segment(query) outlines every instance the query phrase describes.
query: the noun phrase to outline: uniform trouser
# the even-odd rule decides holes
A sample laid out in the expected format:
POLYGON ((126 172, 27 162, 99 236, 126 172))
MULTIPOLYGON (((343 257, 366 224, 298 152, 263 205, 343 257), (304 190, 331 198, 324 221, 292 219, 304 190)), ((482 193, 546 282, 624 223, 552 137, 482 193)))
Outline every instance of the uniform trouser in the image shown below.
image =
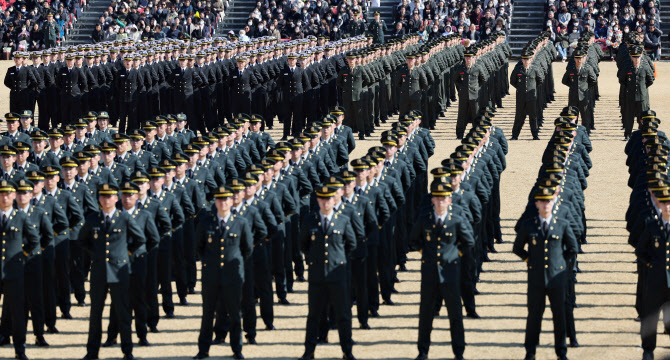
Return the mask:
POLYGON ((318 283, 310 281, 308 287, 308 312, 306 325, 305 348, 305 353, 313 353, 316 347, 319 333, 319 325, 322 315, 328 307, 328 304, 332 306, 338 330, 341 348, 344 354, 348 354, 352 351, 351 328, 351 301, 344 295, 348 294, 347 289, 347 280, 343 279, 339 281, 318 283))
POLYGON ((119 129, 118 127, 120 133, 125 133, 127 128, 129 130, 136 129, 138 126, 138 115, 137 102, 131 102, 119 101, 119 110, 118 114, 119 118, 119 129))
POLYGON ((577 102, 577 107, 579 111, 583 126, 590 132, 591 127, 593 124, 593 114, 590 108, 589 99, 585 99, 577 102))
POLYGON ((346 97, 343 100, 343 105, 345 109, 346 113, 346 125, 351 127, 353 132, 365 133, 365 126, 363 120, 362 114, 360 112, 360 102, 351 100, 346 97))
POLYGON ((391 217, 380 231, 380 241, 378 257, 379 280, 381 296, 384 301, 389 300, 391 297, 393 286, 394 271, 396 263, 394 260, 395 256, 394 243, 392 236, 393 232, 389 227, 393 226, 396 218, 395 214, 391 216, 391 217))
MULTIPOLYGON (((193 234, 195 234, 194 219, 187 219, 181 229, 175 230, 182 233, 184 247, 185 277, 188 288, 194 288, 197 282, 196 245, 193 234)), ((180 294, 180 285, 177 283, 177 289, 180 294)))
POLYGON ((160 286, 160 290, 162 299, 162 305, 163 309, 166 314, 174 312, 174 305, 172 297, 173 294, 171 281, 172 279, 172 265, 173 261, 172 258, 174 237, 170 236, 162 237, 159 245, 157 266, 158 270, 158 282, 160 286))
POLYGON ((149 115, 150 113, 151 118, 157 115, 160 115, 160 92, 158 88, 154 87, 148 94, 149 105, 148 109, 149 115))
POLYGON ((526 116, 528 116, 531 133, 533 137, 537 136, 538 132, 536 102, 533 98, 526 101, 522 101, 521 97, 517 97, 516 107, 516 111, 512 133, 512 137, 514 138, 518 137, 523 127, 525 120, 526 116))
POLYGON ((283 106, 283 136, 286 137, 296 134, 300 133, 305 125, 305 120, 303 110, 302 101, 301 97, 296 97, 292 99, 285 99, 283 106))
POLYGON ((379 254, 379 244, 372 244, 368 243, 368 255, 366 260, 367 274, 367 282, 368 304, 370 310, 378 310, 380 302, 379 299, 379 278, 378 274, 379 254))
POLYGON ((625 135, 631 136, 632 132, 633 126, 637 117, 639 117, 642 112, 648 110, 648 108, 643 101, 630 101, 626 108, 626 115, 624 118, 624 123, 625 135))
POLYGON ((228 285, 220 285, 215 282, 210 284, 203 283, 202 297, 203 301, 203 312, 198 340, 199 353, 208 353, 211 345, 214 327, 213 325, 215 312, 220 310, 222 306, 229 319, 230 329, 230 344, 233 352, 241 352, 242 348, 242 338, 241 333, 242 329, 240 313, 241 313, 242 284, 228 285))
POLYGON ((576 301, 575 285, 576 275, 574 271, 570 271, 568 275, 569 279, 568 279, 566 288, 565 305, 566 329, 566 337, 571 338, 576 337, 576 333, 574 313, 574 309, 576 301))
POLYGON ((52 111, 49 107, 49 101, 47 95, 47 90, 42 88, 37 94, 37 100, 39 112, 39 118, 38 116, 37 126, 41 129, 50 129, 51 111, 52 111))
POLYGON ((293 234, 296 234, 293 227, 299 216, 295 214, 287 218, 285 222, 286 236, 284 240, 284 247, 283 251, 284 261, 283 259, 284 267, 284 275, 285 273, 287 291, 289 290, 293 290, 294 279, 293 272, 293 253, 294 243, 293 245, 294 238, 293 234))
POLYGON ((457 137, 463 137, 464 132, 466 127, 472 120, 477 114, 479 110, 479 106, 477 100, 471 100, 467 99, 467 95, 461 96, 459 100, 458 111, 456 130, 457 137))
MULTIPOLYGON (((145 295, 148 308, 147 322, 149 326, 157 326, 159 319, 158 286, 158 260, 159 252, 158 247, 155 247, 147 252, 147 265, 146 288, 145 295)), ((165 240, 165 237, 161 237, 161 241, 165 240)))
POLYGON ((260 314, 266 327, 273 325, 274 318, 272 284, 272 276, 269 265, 270 253, 270 242, 266 242, 255 246, 253 252, 253 265, 254 269, 253 273, 254 279, 254 297, 260 299, 260 314))
POLYGON ((90 312, 87 348, 87 354, 93 357, 97 357, 101 346, 102 330, 102 318, 107 292, 109 291, 111 298, 111 302, 116 308, 116 320, 118 323, 121 336, 121 346, 123 354, 131 354, 133 346, 131 324, 132 320, 129 290, 129 278, 123 279, 116 283, 99 282, 93 277, 90 285, 91 307, 90 312))
POLYGON ((69 313, 71 305, 70 288, 71 290, 69 270, 70 256, 70 241, 66 238, 55 245, 55 260, 54 264, 55 268, 55 287, 57 291, 58 304, 63 314, 69 313))
POLYGON ((245 281, 242 287, 241 312, 242 312, 243 329, 248 339, 255 339, 257 332, 257 317, 255 303, 254 286, 255 288, 254 279, 254 262, 253 258, 247 258, 244 262, 244 267, 245 281))
POLYGON ((647 266, 645 266, 644 262, 639 259, 637 261, 637 270, 638 278, 636 290, 636 296, 635 307, 639 317, 641 317, 644 313, 644 293, 646 276, 646 272, 647 266))
POLYGON ((465 348, 465 343, 463 322, 462 307, 460 299, 460 288, 457 284, 439 283, 436 264, 431 264, 431 266, 422 266, 421 295, 420 303, 418 347, 419 353, 428 354, 431 341, 431 335, 435 313, 435 303, 439 294, 445 301, 449 319, 452 349, 455 356, 462 356, 465 348))
POLYGON ((168 86, 161 86, 159 89, 159 108, 160 114, 167 114, 172 113, 172 105, 170 94, 170 90, 168 86))
POLYGON ((56 309, 57 303, 56 293, 55 266, 54 262, 55 250, 53 246, 48 246, 42 253, 43 266, 42 267, 42 283, 43 287, 44 303, 45 325, 48 327, 55 327, 57 315, 56 309))
POLYGON ((172 263, 172 273, 174 277, 177 293, 180 299, 185 299, 188 293, 187 263, 186 258, 186 253, 193 258, 195 262, 195 246, 193 236, 185 236, 184 231, 184 227, 174 230, 172 237, 172 247, 171 251, 172 263))
MULTIPOLYGON (((48 110, 47 114, 52 124, 44 129, 48 129, 52 127, 56 127, 61 121, 60 101, 59 90, 55 86, 51 86, 53 87, 47 88, 47 106, 48 110)), ((42 116, 42 111, 40 108, 40 120, 42 116)), ((38 122, 38 127, 42 128, 38 122)))
MULTIPOLYGON (((304 277, 305 268, 302 254, 300 250, 300 245, 296 243, 292 244, 291 258, 292 259, 288 260, 293 262, 293 271, 296 277, 297 278, 304 277)), ((294 215, 294 219, 291 223, 292 228, 291 230, 292 234, 296 234, 296 238, 300 232, 299 225, 299 221, 300 215, 294 215)), ((300 213, 305 213, 309 212, 309 206, 304 206, 300 205, 300 213)))
POLYGON ((368 285, 367 283, 369 275, 367 274, 368 270, 367 259, 365 257, 352 259, 348 262, 349 277, 351 284, 350 285, 353 297, 356 299, 357 317, 360 324, 367 324, 369 316, 369 304, 368 285))
MULTIPOLYGON (((15 351, 17 353, 25 353, 26 329, 26 325, 24 309, 24 278, 18 275, 17 278, 12 280, 0 280, 0 292, 4 293, 3 300, 3 314, 6 307, 9 314, 7 318, 11 319, 11 334, 15 351)), ((10 330, 8 324, 7 329, 3 329, 2 335, 9 336, 10 330)))
MULTIPOLYGON (((657 326, 659 318, 659 312, 670 300, 670 290, 667 286, 664 281, 660 281, 649 276, 649 272, 647 272, 647 277, 643 291, 644 311, 641 317, 641 329, 642 347, 644 351, 654 351, 656 347, 657 326)), ((665 329, 670 328, 670 323, 664 315, 664 325, 665 329)))
POLYGON ((37 255, 27 261, 26 268, 31 269, 26 271, 24 276, 25 302, 24 310, 26 322, 30 311, 33 328, 33 332, 36 336, 40 336, 44 334, 45 315, 44 306, 43 270, 43 264, 42 255, 37 255))
POLYGON ((20 113, 24 110, 30 109, 29 108, 30 103, 29 99, 33 97, 29 95, 32 90, 27 89, 18 91, 12 90, 10 92, 10 111, 13 112, 20 113))
POLYGON ((287 294, 286 276, 284 262, 284 251, 285 235, 279 235, 274 237, 273 236, 271 243, 272 247, 271 251, 272 255, 272 272, 275 280, 276 294, 279 299, 285 299, 287 294))
POLYGON ((76 96, 62 95, 60 104, 61 108, 61 123, 66 125, 71 123, 78 118, 81 113, 81 104, 80 97, 76 96))
POLYGON ((84 285, 85 281, 85 272, 86 264, 84 264, 85 257, 84 254, 84 250, 78 240, 70 240, 70 282, 74 293, 75 299, 79 302, 84 301, 86 294, 84 285))
MULTIPOLYGON (((146 299, 146 285, 148 260, 147 253, 133 260, 132 269, 133 273, 130 276, 129 297, 130 295, 130 305, 134 314, 135 328, 138 338, 142 339, 146 339, 147 335, 147 325, 148 307, 146 299)), ((116 339, 117 335, 119 331, 118 312, 117 306, 113 301, 110 307, 109 323, 107 331, 108 339, 116 339)))
POLYGON ((471 250, 466 250, 461 260, 462 262, 461 277, 460 284, 461 296, 466 313, 470 314, 476 312, 475 292, 476 282, 476 270, 477 272, 476 261, 471 250))
POLYGON ((539 341, 541 330, 542 317, 546 307, 544 299, 548 296, 553 316, 554 334, 554 344, 556 355, 560 357, 567 355, 565 316, 565 307, 566 285, 564 280, 554 288, 536 288, 529 285, 527 294, 528 308, 528 315, 526 327, 526 333, 524 345, 526 349, 527 354, 535 354, 539 341))

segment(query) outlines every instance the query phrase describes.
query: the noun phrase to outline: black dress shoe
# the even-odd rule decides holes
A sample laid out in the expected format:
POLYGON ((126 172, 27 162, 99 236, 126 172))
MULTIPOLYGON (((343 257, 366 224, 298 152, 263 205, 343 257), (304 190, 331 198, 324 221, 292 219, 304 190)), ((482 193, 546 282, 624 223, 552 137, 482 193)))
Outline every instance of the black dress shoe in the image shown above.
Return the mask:
POLYGON ((327 344, 329 343, 327 334, 326 336, 318 338, 317 343, 320 344, 327 344))
POLYGON ((135 360, 135 357, 131 354, 125 354, 123 358, 123 360, 135 360))
POLYGON ((641 319, 639 316, 635 318, 634 321, 636 322, 640 322, 641 320, 641 319))
POLYGON ((525 358, 523 359, 526 360, 534 360, 536 359, 535 354, 526 354, 525 358))
POLYGON ((59 332, 59 331, 55 326, 53 327, 47 327, 46 332, 50 334, 58 334, 59 332))
POLYGON ((292 288, 287 288, 287 293, 294 293, 294 289, 291 287, 292 288))
POLYGON ((305 282, 306 280, 306 278, 305 277, 301 275, 302 276, 298 276, 296 279, 297 282, 305 282))
POLYGON ((81 360, 96 360, 100 358, 96 355, 90 355, 88 354, 84 356, 81 360))
POLYGON ((368 330, 372 329, 371 328, 368 323, 362 323, 364 324, 360 324, 360 329, 368 330))
POLYGON ((200 359, 204 359, 209 357, 209 353, 199 353, 192 358, 196 360, 200 359))
POLYGON ((348 354, 343 354, 343 359, 346 360, 356 360, 356 359, 352 353, 346 353, 348 354))
POLYGON ((149 326, 149 331, 152 333, 159 333, 159 331, 156 326, 149 326))
POLYGON ((278 303, 282 305, 290 305, 290 304, 286 298, 282 298, 278 300, 278 303))
POLYGON ((43 336, 37 336, 36 338, 35 345, 39 347, 48 347, 49 345, 46 341, 43 336))
POLYGON ((457 356, 456 355, 455 360, 465 360, 463 356, 461 355, 462 356, 457 356))
POLYGON ((642 360, 652 360, 654 359, 653 352, 649 351, 644 351, 643 355, 642 360))
POLYGON ((244 359, 244 357, 241 352, 235 352, 233 355, 233 359, 235 359, 239 360, 244 359))
POLYGON ((138 345, 141 346, 151 346, 151 342, 150 344, 146 338, 141 338, 140 340, 139 338, 138 345))
POLYGON ((496 243, 500 244, 504 243, 504 241, 501 237, 500 239, 496 239, 496 243))
POLYGON ((105 341, 101 346, 107 348, 105 347, 110 347, 117 344, 117 340, 115 339, 109 339, 105 341))
POLYGON ((211 344, 213 345, 217 345, 221 344, 225 342, 226 335, 225 334, 222 336, 215 336, 214 340, 212 340, 211 344))
POLYGON ((24 360, 28 360, 28 357, 24 354, 26 353, 19 353, 15 354, 15 359, 24 360))
POLYGON ((481 318, 480 315, 477 314, 476 311, 471 311, 473 312, 468 312, 466 315, 466 317, 474 319, 478 319, 481 318))
POLYGON ((194 287, 189 287, 188 292, 188 294, 194 294, 196 293, 194 287))
POLYGON ((365 140, 365 135, 363 134, 359 134, 359 140, 365 140))
POLYGON ((73 319, 73 318, 70 313, 63 313, 62 316, 63 319, 69 319, 67 320, 73 319))
POLYGON ((566 357, 568 356, 562 356, 557 359, 559 360, 570 360, 566 357))
POLYGON ((377 310, 372 310, 371 308, 370 313, 370 317, 375 318, 379 318, 380 316, 377 310))
POLYGON ((405 264, 403 264, 399 266, 399 271, 403 271, 401 272, 407 271, 407 268, 405 264))
POLYGON ((423 353, 419 353, 419 355, 414 359, 417 360, 424 360, 428 359, 428 358, 427 354, 423 353))
POLYGON ((306 353, 302 355, 298 360, 313 360, 314 358, 314 353, 306 353))
POLYGON ((272 325, 266 325, 266 330, 270 331, 275 330, 277 329, 272 325))
POLYGON ((391 293, 399 293, 398 290, 394 289, 396 288, 394 286, 391 290, 391 293))
POLYGON ((0 335, 0 346, 2 346, 10 344, 10 340, 9 336, 5 337, 7 336, 0 335))
POLYGON ((387 300, 385 300, 384 299, 383 304, 386 305, 392 306, 396 304, 390 299, 387 300))
POLYGON ((485 262, 491 262, 491 260, 488 256, 487 254, 483 259, 482 261, 485 262))
POLYGON ((579 347, 579 344, 576 338, 577 337, 571 337, 569 343, 570 343, 569 346, 574 348, 579 347))
POLYGON ((186 298, 184 297, 185 298, 180 298, 180 300, 179 304, 183 306, 188 306, 189 304, 186 298))
POLYGON ((474 295, 479 295, 480 293, 475 287, 474 291, 474 295))
POLYGON ((498 253, 498 252, 495 248, 491 247, 489 250, 490 253, 498 253))
POLYGON ((257 345, 257 343, 255 339, 256 338, 247 337, 247 343, 251 345, 257 345))
POLYGON ((81 307, 85 307, 86 305, 85 301, 83 300, 79 300, 81 301, 78 301, 77 305, 81 307))
POLYGON ((174 312, 170 312, 165 314, 165 318, 166 318, 170 319, 175 318, 174 312))

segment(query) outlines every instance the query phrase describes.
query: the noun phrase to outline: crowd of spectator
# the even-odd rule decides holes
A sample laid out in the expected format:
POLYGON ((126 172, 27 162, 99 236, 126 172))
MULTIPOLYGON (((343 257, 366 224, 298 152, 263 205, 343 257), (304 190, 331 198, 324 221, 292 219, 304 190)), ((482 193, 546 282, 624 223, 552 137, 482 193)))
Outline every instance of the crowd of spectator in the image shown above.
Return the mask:
MULTIPOLYGON (((240 32, 240 38, 270 35, 283 38, 298 39, 311 35, 322 36, 335 40, 352 35, 352 25, 359 17, 369 22, 373 19, 366 19, 367 15, 373 13, 368 9, 380 7, 379 0, 366 1, 352 0, 313 0, 309 1, 297 0, 257 1, 256 7, 250 14, 247 23, 240 32)), ((509 33, 509 18, 512 4, 509 0, 462 1, 446 0, 403 0, 392 8, 394 24, 387 24, 393 38, 410 33, 419 33, 424 40, 444 34, 460 33, 464 39, 475 41, 486 39, 490 33, 500 30, 509 33)))
POLYGON ((166 38, 181 39, 192 39, 197 40, 213 36, 218 22, 225 16, 225 12, 229 4, 227 0, 196 1, 184 0, 137 0, 121 1, 113 0, 108 8, 99 18, 91 35, 93 43, 127 38, 146 41, 166 38))
POLYGON ((82 10, 86 5, 86 0, 15 0, 10 1, 0 0, 0 6, 2 10, 0 17, 0 33, 4 53, 10 53, 18 50, 25 51, 34 51, 58 46, 75 23, 82 10))
POLYGON ((572 54, 581 33, 589 31, 595 33, 596 40, 604 49, 608 51, 612 59, 616 56, 620 44, 633 34, 643 34, 645 48, 654 60, 659 59, 661 54, 661 38, 659 5, 658 0, 591 0, 585 1, 569 0, 548 0, 546 7, 545 29, 552 32, 552 39, 564 61, 572 54))

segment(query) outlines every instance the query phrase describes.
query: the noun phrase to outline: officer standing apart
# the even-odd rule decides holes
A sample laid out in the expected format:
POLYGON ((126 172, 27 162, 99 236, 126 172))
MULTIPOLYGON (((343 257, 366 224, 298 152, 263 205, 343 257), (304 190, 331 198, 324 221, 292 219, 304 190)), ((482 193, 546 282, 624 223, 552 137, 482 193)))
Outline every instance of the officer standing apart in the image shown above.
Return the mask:
POLYGON ((4 294, 3 301, 3 308, 8 306, 12 325, 11 331, 15 352, 15 359, 28 360, 25 353, 26 324, 24 310, 24 265, 27 257, 39 248, 39 238, 37 230, 31 223, 27 214, 13 207, 16 196, 16 187, 14 183, 6 180, 0 180, 0 230, 3 234, 2 243, 2 256, 0 260, 0 288, 4 294))
POLYGON ((314 211, 306 215, 301 226, 299 241, 306 259, 309 265, 308 308, 305 343, 305 354, 299 359, 304 360, 313 359, 316 346, 321 315, 328 305, 332 306, 339 334, 340 344, 345 360, 355 360, 352 351, 351 326, 351 301, 342 294, 348 294, 347 260, 356 247, 356 240, 354 232, 348 217, 334 211, 336 189, 324 186, 315 190, 319 209, 318 213, 314 211))
POLYGON ((90 312, 87 348, 87 353, 82 360, 98 359, 99 350, 101 345, 102 329, 102 317, 107 291, 111 296, 111 300, 115 307, 124 356, 123 360, 133 360, 132 350, 131 311, 129 291, 130 277, 130 259, 138 256, 145 251, 145 236, 130 214, 116 209, 119 189, 116 185, 102 184, 97 187, 100 210, 87 216, 78 238, 84 249, 90 253, 92 262, 90 276, 90 288, 91 308, 90 312))
POLYGON ((234 359, 244 359, 242 354, 241 315, 242 286, 245 280, 244 275, 244 261, 251 256, 253 240, 251 227, 246 219, 241 216, 232 216, 231 208, 233 204, 233 192, 231 188, 224 186, 215 189, 213 193, 214 203, 210 208, 201 212, 196 219, 196 238, 199 242, 197 246, 199 255, 202 261, 202 284, 203 314, 198 342, 198 352, 193 359, 204 359, 209 357, 209 349, 212 342, 214 315, 218 303, 222 301, 229 317, 230 329, 230 341, 234 359))
POLYGON ((575 66, 567 66, 562 81, 563 84, 569 87, 569 106, 577 106, 582 120, 582 125, 587 128, 587 132, 590 136, 591 126, 593 123, 593 113, 591 109, 590 87, 596 84, 597 78, 596 74, 592 67, 586 63, 587 56, 587 52, 578 48, 573 54, 575 66))
POLYGON ((450 325, 452 349, 457 360, 462 360, 465 344, 460 288, 461 257, 463 253, 470 252, 474 245, 473 231, 471 225, 463 218, 454 213, 452 209, 452 188, 450 184, 435 180, 431 185, 431 202, 434 206, 425 208, 424 212, 420 214, 410 233, 409 241, 416 249, 420 250, 422 255, 421 275, 421 299, 420 304, 418 345, 419 353, 416 360, 427 360, 431 339, 432 324, 436 311, 435 302, 437 298, 445 299, 450 325))
POLYGON ((384 44, 384 32, 387 31, 387 27, 384 21, 380 19, 380 14, 377 10, 374 13, 374 20, 368 26, 368 32, 372 37, 373 43, 378 44, 384 44))
POLYGON ((652 85, 654 81, 654 75, 651 68, 645 66, 641 66, 641 55, 644 50, 640 47, 633 47, 630 51, 631 62, 627 70, 622 73, 619 80, 621 84, 625 86, 625 94, 624 98, 627 103, 624 106, 625 111, 623 115, 624 125, 624 136, 627 141, 631 136, 635 117, 639 118, 642 113, 650 109, 648 87, 652 85))
POLYGON ((568 275, 568 263, 573 263, 577 253, 577 244, 575 236, 569 223, 563 219, 556 218, 553 213, 556 196, 555 189, 547 188, 542 188, 535 193, 534 197, 539 216, 526 219, 518 230, 512 251, 528 265, 528 314, 525 340, 524 345, 526 349, 526 360, 535 359, 535 352, 539 342, 542 318, 545 308, 545 298, 549 297, 553 318, 555 350, 559 360, 567 360, 565 302, 568 275))
POLYGON ((510 85, 516 88, 517 92, 516 97, 516 111, 511 140, 517 140, 523 126, 526 117, 529 117, 529 124, 533 140, 539 140, 537 117, 538 112, 536 107, 537 103, 538 88, 543 81, 541 72, 531 65, 534 53, 528 49, 521 54, 522 59, 515 67, 510 77, 510 85))

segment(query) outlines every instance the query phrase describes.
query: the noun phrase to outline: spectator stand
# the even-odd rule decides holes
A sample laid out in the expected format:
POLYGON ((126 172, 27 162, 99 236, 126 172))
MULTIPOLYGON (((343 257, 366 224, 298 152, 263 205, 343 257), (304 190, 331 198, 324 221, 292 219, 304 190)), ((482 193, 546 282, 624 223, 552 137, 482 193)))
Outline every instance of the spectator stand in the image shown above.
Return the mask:
POLYGON ((218 24, 216 31, 216 36, 226 36, 229 31, 233 31, 237 35, 239 35, 239 30, 244 28, 247 23, 250 14, 261 1, 251 0, 229 0, 229 6, 226 12, 226 17, 218 24))
POLYGON ((75 45, 92 43, 91 36, 91 32, 95 27, 95 25, 98 21, 100 14, 107 10, 109 4, 109 0, 88 0, 88 4, 76 23, 70 31, 69 35, 64 45, 75 45))
POLYGON ((545 8, 545 1, 541 0, 515 0, 511 16, 511 32, 508 41, 513 53, 513 57, 519 57, 522 49, 529 41, 537 37, 537 34, 544 30, 545 8))
POLYGON ((660 11, 660 28, 663 33, 662 50, 662 58, 666 59, 670 57, 670 0, 660 0, 658 7, 660 11))
POLYGON ((387 40, 392 33, 395 25, 394 20, 394 9, 398 4, 398 0, 376 0, 371 2, 369 7, 367 7, 365 18, 374 20, 374 13, 378 11, 380 14, 380 20, 384 21, 387 27, 387 31, 385 33, 387 40))

